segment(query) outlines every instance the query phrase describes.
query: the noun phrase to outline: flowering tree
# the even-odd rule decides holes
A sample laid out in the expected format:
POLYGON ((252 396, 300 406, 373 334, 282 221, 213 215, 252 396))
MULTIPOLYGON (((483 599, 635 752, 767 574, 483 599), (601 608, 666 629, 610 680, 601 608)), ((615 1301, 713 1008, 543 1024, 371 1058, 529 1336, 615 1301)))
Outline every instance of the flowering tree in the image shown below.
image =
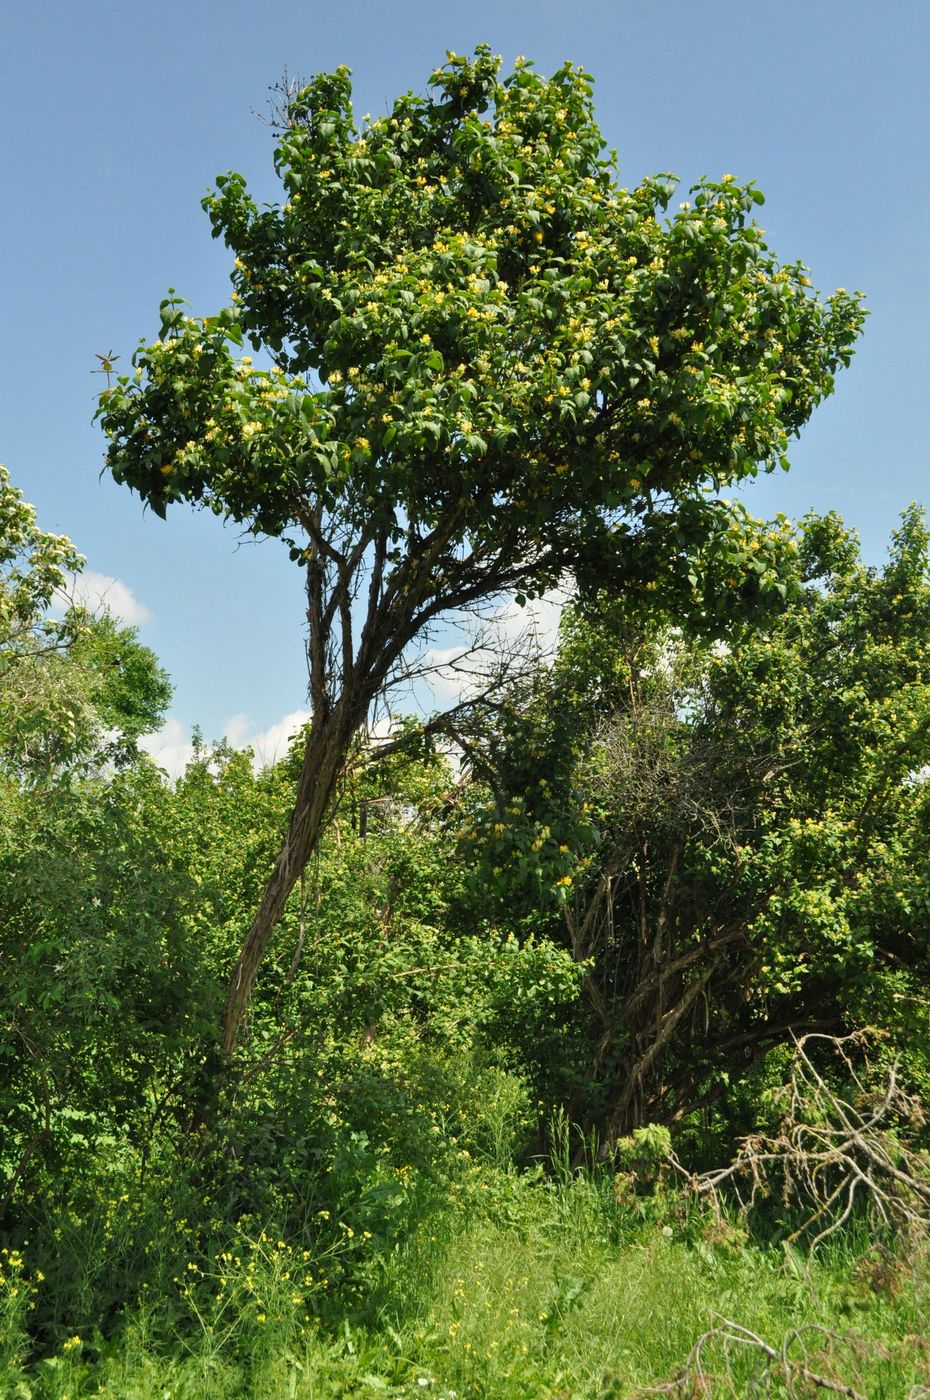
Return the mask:
POLYGON ((732 585, 758 596, 782 588, 772 551, 733 549, 732 512, 711 491, 785 461, 786 448, 847 360, 863 316, 857 299, 841 291, 820 302, 800 265, 779 265, 749 216, 762 195, 729 177, 702 185, 670 220, 662 218, 675 187, 669 176, 624 189, 592 115, 590 79, 568 63, 547 81, 520 59, 506 78, 487 48, 470 60, 452 55, 431 78, 429 96, 402 95, 388 116, 355 124, 348 70, 342 68, 284 96, 274 158, 286 195, 279 207, 258 207, 238 174, 226 174, 204 202, 215 231, 235 254, 233 307, 195 321, 173 297, 162 304, 162 338, 138 349, 134 370, 101 395, 109 468, 161 515, 174 501, 198 502, 254 532, 283 538, 307 579, 311 718, 290 827, 229 984, 223 1042, 231 1050, 257 968, 285 902, 318 838, 354 736, 406 650, 437 617, 511 590, 529 596, 565 575, 625 589, 653 587, 693 609, 707 602, 703 566, 713 561, 732 585), (266 370, 235 354, 246 338, 272 361, 266 370))

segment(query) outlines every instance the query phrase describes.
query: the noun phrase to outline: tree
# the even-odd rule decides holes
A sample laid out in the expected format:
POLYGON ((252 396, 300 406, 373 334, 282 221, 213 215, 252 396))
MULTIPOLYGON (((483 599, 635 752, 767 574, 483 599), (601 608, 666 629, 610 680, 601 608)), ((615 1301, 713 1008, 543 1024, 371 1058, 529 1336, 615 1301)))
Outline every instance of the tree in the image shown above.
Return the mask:
MULTIPOLYGON (((231 1051, 259 963, 291 889, 319 837, 348 749, 408 647, 441 617, 512 590, 526 597, 568 575, 638 591, 658 581, 692 605, 699 603, 701 554, 726 554, 734 583, 746 574, 744 557, 728 553, 730 512, 713 490, 784 462, 787 443, 832 386, 835 368, 848 360, 863 317, 858 299, 842 291, 818 301, 801 264, 779 265, 749 216, 762 195, 730 177, 702 184, 670 220, 663 219, 676 183, 666 175, 623 189, 593 117, 591 80, 569 63, 546 81, 521 59, 508 77, 484 46, 471 60, 453 55, 430 79, 430 96, 400 96, 388 116, 355 124, 347 68, 283 93, 274 160, 286 194, 281 206, 257 207, 239 174, 225 174, 204 202, 214 229, 235 254, 233 305, 212 318, 190 319, 176 296, 162 302, 162 337, 136 351, 135 369, 100 396, 110 471, 161 515, 176 501, 199 503, 255 533, 283 538, 307 579, 311 718, 290 826, 229 984, 222 1040, 231 1051), (271 359, 267 370, 234 353, 244 338, 271 359)), ((763 550, 751 563, 757 594, 782 587, 763 550)))
POLYGON ((857 542, 834 516, 808 518, 798 532, 792 602, 764 626, 734 628, 726 647, 693 641, 641 612, 639 621, 606 597, 596 617, 567 616, 557 662, 540 672, 533 690, 500 709, 504 719, 471 752, 479 784, 462 835, 465 851, 481 855, 474 888, 491 892, 504 926, 548 934, 586 970, 588 1061, 575 1095, 578 1117, 595 1117, 607 1142, 644 1122, 678 1120, 728 1095, 727 1129, 752 1128, 759 1108, 757 1068, 775 1050, 811 1030, 842 1035, 871 1029, 900 1060, 901 1080, 925 1094, 930 1080, 926 993, 930 940, 927 852, 930 757, 930 538, 922 514, 912 507, 894 537, 889 561, 880 572, 860 563, 857 542))
POLYGON ((83 608, 69 608, 62 619, 49 614, 84 561, 67 538, 39 530, 33 509, 0 470, 0 996, 0 1218, 42 1154, 61 1161, 86 1149, 89 1140, 131 1120, 137 1142, 145 1130, 145 1091, 186 1060, 203 979, 196 946, 186 936, 181 915, 188 887, 181 864, 166 857, 174 796, 148 758, 138 753, 137 739, 160 724, 172 688, 152 653, 108 615, 93 617, 83 608))
POLYGON ((72 612, 62 621, 48 616, 55 594, 65 586, 68 576, 84 563, 69 539, 41 531, 36 524, 35 512, 13 485, 6 469, 0 466, 0 771, 11 768, 18 772, 35 761, 39 749, 59 748, 75 724, 75 710, 54 686, 49 686, 49 661, 66 652, 74 636, 76 615, 72 612), (48 724, 49 708, 55 711, 53 724, 48 724))
POLYGON ((85 563, 68 538, 39 530, 33 509, 12 484, 7 471, 0 466, 0 777, 5 773, 16 782, 40 782, 83 761, 98 765, 105 760, 125 761, 135 755, 137 738, 157 728, 171 697, 171 683, 150 650, 137 642, 135 630, 122 627, 107 613, 95 617, 82 607, 67 606, 62 617, 52 616, 52 605, 65 602, 70 579, 85 563))

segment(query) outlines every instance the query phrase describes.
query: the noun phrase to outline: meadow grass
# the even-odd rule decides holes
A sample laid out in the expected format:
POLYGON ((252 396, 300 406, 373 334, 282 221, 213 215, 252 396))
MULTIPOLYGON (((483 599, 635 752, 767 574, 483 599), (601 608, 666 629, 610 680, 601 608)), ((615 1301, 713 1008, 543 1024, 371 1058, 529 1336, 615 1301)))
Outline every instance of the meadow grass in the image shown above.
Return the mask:
MULTIPOLYGON (((106 1337, 83 1316, 80 1333, 62 1316, 62 1340, 27 1364, 29 1311, 47 1281, 29 1274, 21 1257, 6 1262, 0 1347, 0 1394, 15 1400, 71 1400, 95 1394, 125 1400, 327 1400, 331 1397, 426 1396, 439 1400, 630 1400, 679 1375, 696 1340, 724 1318, 750 1330, 777 1350, 793 1329, 822 1328, 802 1335, 812 1369, 873 1399, 919 1397, 930 1382, 930 1263, 922 1247, 898 1245, 896 1253, 853 1231, 809 1260, 800 1250, 749 1239, 741 1229, 697 1212, 670 1193, 637 1201, 618 1197, 609 1175, 519 1173, 477 1161, 451 1186, 444 1208, 426 1219, 414 1239, 390 1246, 373 1260, 360 1251, 357 1265, 323 1286, 335 1255, 317 1257, 249 1221, 235 1246, 172 1276, 159 1295, 142 1288, 106 1337)), ((706 1382, 679 1390, 680 1395, 791 1395, 784 1380, 756 1348, 710 1342, 704 1355, 706 1382)))

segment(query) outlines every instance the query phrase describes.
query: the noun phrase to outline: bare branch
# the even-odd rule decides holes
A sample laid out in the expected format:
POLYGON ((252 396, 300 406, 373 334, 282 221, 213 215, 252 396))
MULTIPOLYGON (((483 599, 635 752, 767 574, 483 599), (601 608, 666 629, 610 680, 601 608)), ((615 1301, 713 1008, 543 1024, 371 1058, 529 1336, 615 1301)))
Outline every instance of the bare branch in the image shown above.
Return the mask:
POLYGON ((778 1185, 786 1205, 796 1205, 808 1213, 789 1239, 809 1238, 811 1251, 843 1227, 857 1207, 868 1210, 885 1228, 906 1231, 912 1239, 930 1234, 930 1163, 925 1154, 909 1145, 900 1125, 922 1126, 925 1117, 919 1101, 898 1085, 896 1063, 886 1070, 883 1083, 877 1091, 865 1083, 865 1070, 856 1067, 851 1051, 855 1048, 863 1059, 864 1037, 858 1034, 840 1038, 813 1032, 796 1039, 792 1072, 783 1092, 786 1110, 775 1135, 756 1134, 745 1139, 731 1164, 693 1177, 673 1158, 670 1164, 689 1179, 690 1190, 721 1208, 720 1188, 729 1187, 746 1210, 778 1185), (851 1088, 848 1098, 832 1087, 811 1056, 813 1051, 830 1058, 851 1088))
POLYGON ((795 1383, 801 1382, 820 1390, 852 1400, 869 1400, 865 1393, 835 1376, 830 1376, 808 1364, 809 1356, 805 1338, 815 1336, 824 1343, 860 1354, 865 1350, 862 1340, 855 1336, 844 1337, 822 1326, 813 1324, 787 1332, 780 1346, 773 1346, 749 1328, 722 1316, 718 1323, 700 1336, 692 1347, 681 1373, 668 1383, 647 1387, 639 1392, 640 1396, 665 1394, 687 1400, 694 1396, 721 1393, 714 1383, 723 1379, 731 1395, 738 1396, 730 1369, 730 1358, 734 1348, 743 1348, 759 1354, 763 1361, 761 1380, 776 1376, 784 1382, 789 1395, 796 1395, 795 1383), (722 1353, 727 1373, 723 1376, 705 1369, 705 1355, 715 1349, 722 1353), (794 1348, 800 1348, 800 1358, 791 1355, 794 1348))

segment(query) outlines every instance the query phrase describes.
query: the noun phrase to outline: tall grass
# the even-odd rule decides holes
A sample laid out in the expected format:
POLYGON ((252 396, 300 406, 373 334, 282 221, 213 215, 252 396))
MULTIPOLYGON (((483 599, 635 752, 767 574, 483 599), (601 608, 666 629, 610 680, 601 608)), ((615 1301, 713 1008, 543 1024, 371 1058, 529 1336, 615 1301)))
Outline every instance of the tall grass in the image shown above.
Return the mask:
MULTIPOLYGON (((148 1249, 123 1238, 115 1251, 137 1270, 135 1292, 126 1291, 105 1332, 87 1311, 87 1300, 115 1268, 104 1257, 120 1224, 110 1211, 110 1243, 98 1221, 88 1235, 102 1257, 81 1263, 73 1253, 81 1241, 61 1231, 62 1273, 71 1265, 80 1275, 70 1292, 18 1255, 5 1255, 0 1298, 0 1395, 40 1400, 102 1395, 118 1400, 286 1400, 376 1396, 483 1397, 487 1400, 629 1400, 681 1374, 696 1339, 726 1317, 778 1349, 792 1329, 817 1326, 805 1339, 819 1371, 871 1397, 905 1397, 930 1383, 930 1264, 923 1249, 901 1247, 896 1254, 852 1233, 811 1260, 783 1246, 756 1244, 734 1225, 699 1214, 668 1191, 631 1197, 608 1171, 572 1171, 565 1151, 555 1154, 555 1171, 518 1173, 496 1161, 491 1144, 485 1157, 461 1157, 461 1172, 448 1182, 443 1208, 424 1210, 416 1236, 404 1241, 356 1243, 336 1221, 322 1221, 319 1239, 310 1247, 252 1219, 219 1229, 212 1253, 180 1214, 159 1233, 143 1210, 126 1216, 137 1239, 146 1220, 148 1249), (44 1355, 26 1329, 44 1314, 44 1355), (52 1328, 48 1313, 54 1286, 59 1310, 52 1328)), ((704 1350, 704 1391, 681 1389, 681 1395, 791 1394, 758 1348, 726 1346, 717 1338, 704 1350)))

